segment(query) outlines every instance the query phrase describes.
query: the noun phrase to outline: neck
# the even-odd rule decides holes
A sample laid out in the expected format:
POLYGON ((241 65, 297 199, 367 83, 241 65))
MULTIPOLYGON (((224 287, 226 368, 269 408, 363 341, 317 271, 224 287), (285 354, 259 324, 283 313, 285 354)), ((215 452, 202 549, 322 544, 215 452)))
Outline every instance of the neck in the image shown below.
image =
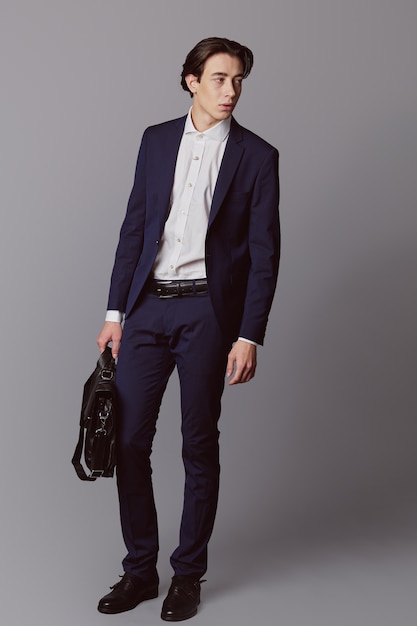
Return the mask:
POLYGON ((212 120, 204 115, 202 115, 198 110, 197 112, 194 104, 191 109, 191 118, 194 126, 197 131, 203 132, 215 126, 219 122, 216 120, 212 120))

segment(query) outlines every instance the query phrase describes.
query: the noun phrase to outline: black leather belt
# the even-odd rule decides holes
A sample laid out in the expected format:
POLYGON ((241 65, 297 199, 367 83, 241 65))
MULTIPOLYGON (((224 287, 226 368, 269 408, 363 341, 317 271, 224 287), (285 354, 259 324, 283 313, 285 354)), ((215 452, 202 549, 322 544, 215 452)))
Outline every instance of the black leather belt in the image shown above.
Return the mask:
POLYGON ((160 298, 169 298, 187 296, 208 293, 208 285, 206 279, 162 281, 162 280, 152 279, 147 282, 147 292, 157 296, 160 298))

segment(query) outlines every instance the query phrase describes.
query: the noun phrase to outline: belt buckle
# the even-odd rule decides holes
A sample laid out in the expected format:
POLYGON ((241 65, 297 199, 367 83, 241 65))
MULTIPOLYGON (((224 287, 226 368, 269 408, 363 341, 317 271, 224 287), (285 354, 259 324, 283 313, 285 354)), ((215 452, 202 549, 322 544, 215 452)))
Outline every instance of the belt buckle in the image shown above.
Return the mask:
POLYGON ((163 291, 164 287, 162 286, 158 287, 157 286, 156 292, 157 290, 157 296, 161 299, 170 299, 175 297, 179 295, 178 293, 168 294, 170 293, 163 293, 163 291))

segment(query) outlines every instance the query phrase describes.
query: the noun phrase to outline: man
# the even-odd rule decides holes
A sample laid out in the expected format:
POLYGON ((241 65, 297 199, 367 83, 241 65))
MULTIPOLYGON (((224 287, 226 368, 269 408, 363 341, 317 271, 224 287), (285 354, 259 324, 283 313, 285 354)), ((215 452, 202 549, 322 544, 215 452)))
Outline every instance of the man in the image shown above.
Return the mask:
POLYGON ((180 621, 195 616, 200 599, 200 581, 207 568, 207 546, 213 527, 217 503, 219 479, 218 424, 225 374, 230 385, 248 382, 255 374, 257 345, 262 344, 276 283, 279 259, 278 182, 278 150, 241 126, 231 117, 242 91, 242 82, 252 69, 253 55, 248 48, 224 38, 209 38, 199 42, 187 56, 182 73, 182 87, 192 95, 192 105, 188 116, 146 129, 142 140, 133 187, 121 231, 112 276, 106 321, 97 340, 101 352, 111 341, 113 356, 118 357, 117 384, 120 406, 117 477, 122 530, 128 553, 123 562, 124 576, 99 603, 98 610, 104 613, 116 613, 135 608, 141 601, 158 596, 157 570, 158 532, 151 478, 150 454, 160 403, 169 377, 176 364, 180 380, 185 488, 179 545, 170 558, 174 576, 160 616, 167 621, 180 621), (121 323, 124 314, 123 341, 121 323))

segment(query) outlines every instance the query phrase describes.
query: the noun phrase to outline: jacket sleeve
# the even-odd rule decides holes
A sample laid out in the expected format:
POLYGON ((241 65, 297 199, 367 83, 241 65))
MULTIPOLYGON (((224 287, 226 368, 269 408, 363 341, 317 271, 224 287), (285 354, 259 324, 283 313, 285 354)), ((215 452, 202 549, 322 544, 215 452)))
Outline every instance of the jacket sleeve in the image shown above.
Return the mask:
POLYGON ((280 253, 279 194, 278 151, 273 147, 263 162, 260 168, 255 182, 250 213, 248 238, 249 244, 250 263, 245 300, 239 335, 259 344, 263 344, 268 318, 274 295, 277 281, 280 253))
POLYGON ((146 162, 147 140, 147 131, 144 132, 137 161, 133 188, 129 198, 126 215, 121 228, 119 242, 117 247, 111 279, 107 310, 126 311, 126 305, 132 279, 143 248, 144 233, 146 210, 146 162))

